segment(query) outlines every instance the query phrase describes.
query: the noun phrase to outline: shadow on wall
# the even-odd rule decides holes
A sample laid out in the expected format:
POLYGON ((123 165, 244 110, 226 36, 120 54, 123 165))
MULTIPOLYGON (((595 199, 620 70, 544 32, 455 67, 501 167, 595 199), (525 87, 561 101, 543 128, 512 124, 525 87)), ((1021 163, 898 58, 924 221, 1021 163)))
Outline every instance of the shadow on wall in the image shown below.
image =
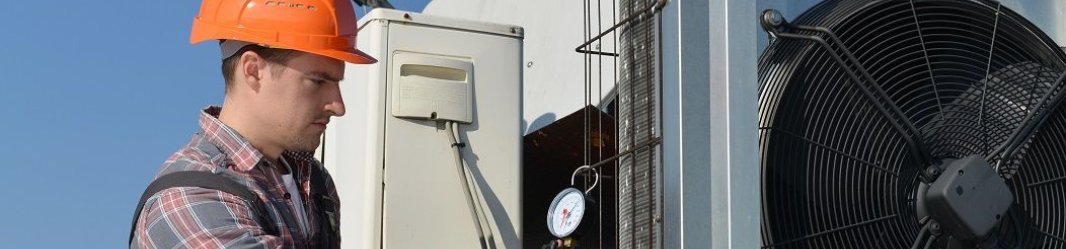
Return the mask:
POLYGON ((546 113, 536 118, 532 123, 528 123, 524 118, 522 121, 522 126, 524 127, 524 131, 523 135, 528 134, 539 129, 544 127, 556 121, 556 115, 553 113, 546 113))

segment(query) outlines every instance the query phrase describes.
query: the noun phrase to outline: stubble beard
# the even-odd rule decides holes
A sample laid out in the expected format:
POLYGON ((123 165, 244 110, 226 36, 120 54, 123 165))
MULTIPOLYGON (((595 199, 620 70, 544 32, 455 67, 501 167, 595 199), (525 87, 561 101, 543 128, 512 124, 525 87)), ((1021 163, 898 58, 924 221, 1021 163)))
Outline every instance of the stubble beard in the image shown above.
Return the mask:
POLYGON ((316 150, 319 146, 321 142, 320 137, 321 139, 322 132, 315 132, 315 133, 303 135, 298 135, 291 138, 289 142, 289 150, 300 152, 312 152, 316 150))

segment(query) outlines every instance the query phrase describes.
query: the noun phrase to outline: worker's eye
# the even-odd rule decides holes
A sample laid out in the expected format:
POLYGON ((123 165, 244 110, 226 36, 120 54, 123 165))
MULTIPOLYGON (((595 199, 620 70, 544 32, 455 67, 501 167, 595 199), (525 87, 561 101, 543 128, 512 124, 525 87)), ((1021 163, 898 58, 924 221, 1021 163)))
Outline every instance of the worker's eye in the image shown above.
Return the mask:
POLYGON ((328 83, 328 81, 323 79, 311 78, 309 78, 307 79, 316 85, 323 85, 327 83, 328 83))

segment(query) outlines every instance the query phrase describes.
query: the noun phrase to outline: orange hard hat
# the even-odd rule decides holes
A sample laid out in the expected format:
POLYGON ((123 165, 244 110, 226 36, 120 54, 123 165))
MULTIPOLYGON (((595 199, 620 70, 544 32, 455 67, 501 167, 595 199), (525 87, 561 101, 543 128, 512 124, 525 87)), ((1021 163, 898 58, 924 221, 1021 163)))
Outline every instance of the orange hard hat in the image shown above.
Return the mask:
POLYGON ((190 42, 194 44, 207 40, 235 40, 277 48, 291 49, 320 55, 358 64, 376 63, 376 59, 356 48, 357 19, 350 0, 203 0, 199 14, 193 21, 190 38, 190 42))

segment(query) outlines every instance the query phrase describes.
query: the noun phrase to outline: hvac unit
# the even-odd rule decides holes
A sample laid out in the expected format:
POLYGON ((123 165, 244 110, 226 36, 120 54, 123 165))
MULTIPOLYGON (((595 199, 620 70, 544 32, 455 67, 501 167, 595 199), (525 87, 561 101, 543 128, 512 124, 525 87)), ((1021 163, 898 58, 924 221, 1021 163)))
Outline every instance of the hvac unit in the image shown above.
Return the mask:
POLYGON ((843 0, 822 2, 791 21, 772 9, 763 13, 760 22, 773 39, 759 61, 760 100, 759 133, 762 170, 762 248, 1066 248, 1066 111, 1063 107, 1066 56, 1052 40, 1021 15, 993 0, 946 0, 876 1, 843 0))
POLYGON ((342 86, 348 112, 326 131, 321 156, 337 185, 342 204, 342 247, 348 248, 519 248, 521 230, 520 154, 521 138, 521 71, 522 27, 457 20, 384 9, 376 9, 360 20, 358 46, 380 61, 371 65, 349 65, 342 86))

